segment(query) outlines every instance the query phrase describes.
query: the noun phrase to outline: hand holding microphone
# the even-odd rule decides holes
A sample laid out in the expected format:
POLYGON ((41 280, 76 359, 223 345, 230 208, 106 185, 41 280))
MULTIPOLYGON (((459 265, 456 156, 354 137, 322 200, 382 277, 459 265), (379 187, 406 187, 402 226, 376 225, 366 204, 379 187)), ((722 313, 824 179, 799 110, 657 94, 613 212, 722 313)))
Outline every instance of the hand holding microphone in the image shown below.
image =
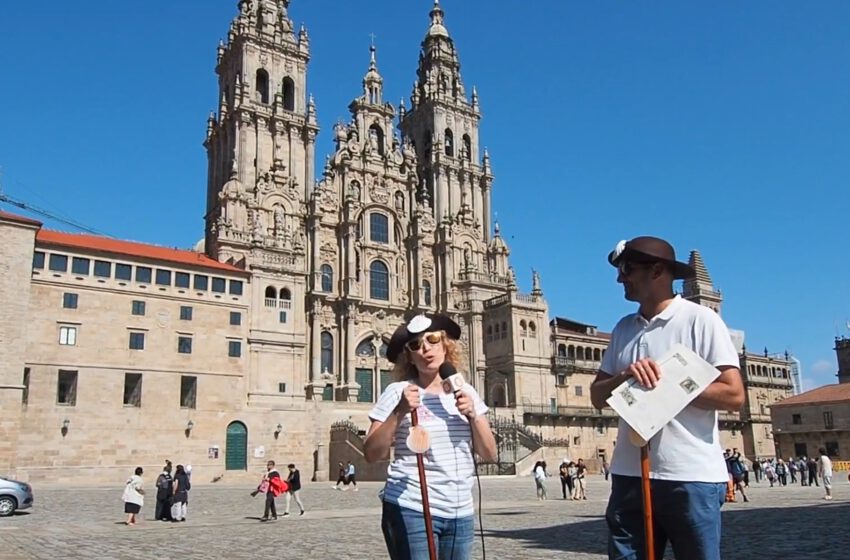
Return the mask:
POLYGON ((448 362, 444 362, 439 369, 439 374, 442 380, 442 384, 443 390, 447 393, 453 393, 456 398, 456 404, 458 411, 472 421, 476 417, 475 406, 472 398, 461 390, 465 383, 463 377, 452 364, 448 362))

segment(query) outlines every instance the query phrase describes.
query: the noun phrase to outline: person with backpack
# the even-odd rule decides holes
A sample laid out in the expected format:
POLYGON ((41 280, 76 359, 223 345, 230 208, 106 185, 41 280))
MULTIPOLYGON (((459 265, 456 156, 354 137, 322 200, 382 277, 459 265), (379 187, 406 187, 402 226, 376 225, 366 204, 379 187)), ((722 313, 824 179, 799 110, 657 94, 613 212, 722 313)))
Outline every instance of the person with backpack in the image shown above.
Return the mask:
POLYGON ((265 492, 266 496, 264 513, 260 521, 265 522, 278 519, 275 500, 280 494, 288 489, 287 483, 281 478, 280 473, 276 470, 274 461, 270 460, 267 463, 267 472, 258 488, 253 494, 265 492))
POLYGON ((183 465, 177 465, 173 481, 173 487, 171 511, 172 522, 186 522, 188 492, 191 487, 188 475, 185 471, 183 465))
POLYGON ((157 494, 156 495, 155 520, 168 521, 172 520, 170 511, 171 505, 171 498, 173 491, 173 481, 171 473, 172 471, 170 460, 166 464, 162 472, 158 477, 156 481, 157 494))
POLYGON ((732 498, 733 503, 736 492, 740 492, 744 502, 748 502, 749 500, 745 492, 743 482, 746 471, 746 467, 741 458, 740 453, 735 453, 727 459, 730 474, 732 478, 733 487, 732 498))

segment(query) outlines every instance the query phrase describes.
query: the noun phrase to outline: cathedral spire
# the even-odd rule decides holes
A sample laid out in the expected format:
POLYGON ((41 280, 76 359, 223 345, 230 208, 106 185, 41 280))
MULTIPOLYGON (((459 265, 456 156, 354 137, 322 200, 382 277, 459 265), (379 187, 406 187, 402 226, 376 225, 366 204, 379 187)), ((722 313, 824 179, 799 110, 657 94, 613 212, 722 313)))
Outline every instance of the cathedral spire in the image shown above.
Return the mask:
POLYGON ((367 101, 372 104, 382 104, 382 99, 383 79, 377 68, 376 55, 376 48, 373 42, 370 48, 370 61, 369 68, 363 79, 364 94, 367 101))
POLYGON ((449 38, 449 34, 444 24, 444 18, 445 14, 440 5, 439 0, 435 0, 434 5, 430 13, 431 23, 426 37, 442 37, 449 38))
POLYGON ((696 272, 695 278, 684 281, 683 286, 683 297, 689 300, 712 309, 719 313, 721 308, 722 296, 719 290, 715 288, 713 284, 707 268, 699 251, 695 250, 690 252, 688 263, 696 272))

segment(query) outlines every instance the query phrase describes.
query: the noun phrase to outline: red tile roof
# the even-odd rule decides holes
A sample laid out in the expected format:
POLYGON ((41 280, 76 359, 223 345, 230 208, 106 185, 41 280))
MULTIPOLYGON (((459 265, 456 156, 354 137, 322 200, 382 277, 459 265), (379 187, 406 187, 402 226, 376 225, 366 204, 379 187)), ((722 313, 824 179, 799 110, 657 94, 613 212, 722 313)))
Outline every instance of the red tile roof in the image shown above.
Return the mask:
POLYGON ((15 214, 10 213, 2 211, 0 211, 0 219, 3 219, 20 223, 30 225, 38 226, 38 227, 42 226, 42 223, 36 220, 15 214))
POLYGON ((850 383, 842 383, 823 386, 783 400, 770 406, 773 408, 796 405, 836 403, 843 402, 850 402, 850 383))
POLYGON ((111 254, 179 264, 195 267, 214 269, 244 275, 248 274, 245 270, 229 264, 219 262, 201 253, 193 251, 176 249, 85 234, 74 234, 42 229, 37 233, 36 240, 37 244, 56 246, 111 254))

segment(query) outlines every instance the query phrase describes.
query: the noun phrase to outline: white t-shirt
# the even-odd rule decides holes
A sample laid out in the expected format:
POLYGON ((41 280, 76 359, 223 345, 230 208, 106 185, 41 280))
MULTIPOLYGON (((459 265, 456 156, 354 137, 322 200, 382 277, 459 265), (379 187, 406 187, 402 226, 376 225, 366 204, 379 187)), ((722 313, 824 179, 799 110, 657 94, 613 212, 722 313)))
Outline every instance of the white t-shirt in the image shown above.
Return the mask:
MULTIPOLYGON (((648 321, 638 313, 629 315, 620 320, 613 331, 611 341, 602 362, 601 371, 612 376, 620 373, 633 363, 643 358, 659 358, 676 343, 682 343, 715 367, 730 366, 739 368, 739 358, 727 328, 717 313, 710 309, 677 296, 662 312, 648 321)), ((728 474, 720 443, 716 411, 701 409, 691 404, 650 440, 650 478, 663 480, 705 482, 727 482, 728 474)), ((619 423, 618 436, 610 470, 613 475, 640 477, 640 450, 628 440, 630 427, 621 419, 619 423)))
POLYGON ((128 480, 125 487, 122 498, 123 501, 143 506, 144 504, 144 496, 138 491, 143 490, 143 482, 141 477, 134 474, 128 480))
MULTIPOLYGON (((468 419, 458 412, 454 394, 432 394, 420 389, 421 405, 417 410, 419 425, 430 433, 431 447, 423 456, 431 512, 434 516, 450 519, 470 516, 474 514, 472 495, 474 468, 471 446, 472 435, 468 419)), ((405 444, 411 427, 409 412, 400 421, 394 437, 395 456, 388 468, 388 474, 384 494, 384 500, 415 511, 423 512, 416 456, 405 444)), ((408 381, 390 383, 368 416, 373 420, 383 422, 390 416, 400 401, 404 388, 408 386, 408 381)), ((465 384, 462 391, 472 397, 477 416, 485 414, 488 408, 471 385, 465 384)))
POLYGON ((542 466, 539 466, 534 469, 534 476, 536 480, 543 480, 546 478, 546 474, 542 466))
POLYGON ((819 459, 819 469, 821 477, 833 477, 833 468, 831 459, 825 455, 821 455, 819 459))

